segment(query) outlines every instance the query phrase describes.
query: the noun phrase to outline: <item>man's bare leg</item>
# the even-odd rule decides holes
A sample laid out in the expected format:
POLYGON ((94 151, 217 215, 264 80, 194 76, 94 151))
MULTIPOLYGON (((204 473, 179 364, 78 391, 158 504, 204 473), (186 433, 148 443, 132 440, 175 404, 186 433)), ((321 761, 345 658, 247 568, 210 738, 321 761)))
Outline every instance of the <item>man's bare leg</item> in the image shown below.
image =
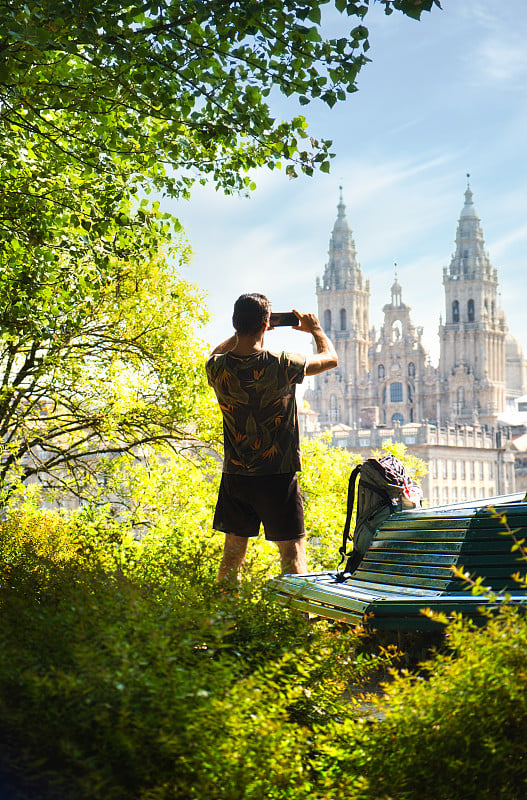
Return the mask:
POLYGON ((220 564, 217 579, 218 583, 230 584, 235 585, 240 583, 241 579, 241 569, 247 552, 248 542, 248 537, 242 537, 226 533, 223 555, 220 564))
POLYGON ((277 542, 280 554, 282 574, 303 574, 307 573, 307 559, 305 545, 305 538, 277 542))

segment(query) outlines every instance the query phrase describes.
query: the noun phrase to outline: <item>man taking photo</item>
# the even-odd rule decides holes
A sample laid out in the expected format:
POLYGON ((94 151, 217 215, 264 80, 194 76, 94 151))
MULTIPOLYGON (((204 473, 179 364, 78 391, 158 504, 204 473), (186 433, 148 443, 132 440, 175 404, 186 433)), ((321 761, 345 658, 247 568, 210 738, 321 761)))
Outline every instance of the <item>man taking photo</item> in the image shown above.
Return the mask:
POLYGON ((317 374, 337 366, 337 354, 315 315, 294 312, 300 323, 294 329, 312 334, 317 353, 309 357, 285 351, 275 354, 264 348, 265 333, 270 329, 270 302, 263 294, 243 294, 235 303, 233 317, 235 334, 214 349, 206 363, 208 381, 215 392, 223 416, 224 448, 223 470, 213 524, 214 529, 225 532, 224 550, 218 573, 218 582, 239 583, 250 537, 257 536, 262 522, 266 539, 276 542, 280 553, 282 574, 298 574, 307 572, 303 507, 296 474, 301 468, 301 460, 295 390, 306 376, 317 374))

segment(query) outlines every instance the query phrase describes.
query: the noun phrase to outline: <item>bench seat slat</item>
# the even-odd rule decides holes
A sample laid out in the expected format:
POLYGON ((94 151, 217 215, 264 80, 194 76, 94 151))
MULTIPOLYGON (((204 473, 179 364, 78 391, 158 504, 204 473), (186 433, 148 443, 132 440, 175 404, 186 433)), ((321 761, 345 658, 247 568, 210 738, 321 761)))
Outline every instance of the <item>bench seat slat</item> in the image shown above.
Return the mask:
POLYGON ((400 575, 394 574, 384 574, 381 580, 378 572, 363 570, 359 572, 354 573, 353 578, 358 581, 363 580, 367 581, 371 583, 376 583, 379 587, 383 584, 391 585, 395 586, 399 585, 409 587, 422 587, 430 589, 445 590, 452 584, 452 577, 439 577, 407 575, 403 582, 400 575))

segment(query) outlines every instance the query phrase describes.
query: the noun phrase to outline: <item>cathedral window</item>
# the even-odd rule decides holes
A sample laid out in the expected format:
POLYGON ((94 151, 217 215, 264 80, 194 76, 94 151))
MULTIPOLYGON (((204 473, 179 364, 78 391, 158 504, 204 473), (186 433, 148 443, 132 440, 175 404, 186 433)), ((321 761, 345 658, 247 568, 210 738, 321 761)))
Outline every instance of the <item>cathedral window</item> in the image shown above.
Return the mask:
POLYGON ((385 375, 385 368, 383 364, 380 364, 379 363, 377 373, 378 371, 378 378, 379 380, 384 379, 385 375))
POLYGON ((402 414, 400 413, 396 413, 394 414, 393 414, 391 419, 392 423, 402 425, 404 424, 404 418, 402 414))
POLYGON ((452 318, 454 323, 458 323, 459 321, 459 303, 456 299, 452 304, 452 318))
POLYGON ((338 422, 338 403, 336 395, 332 394, 330 397, 329 408, 329 412, 330 424, 334 424, 338 422))
POLYGON ((416 371, 415 364, 411 361, 408 365, 408 376, 412 378, 415 377, 416 371))
POLYGON ((346 309, 342 308, 340 311, 340 329, 341 331, 345 331, 347 327, 346 313, 346 309))
POLYGON ((400 382, 393 382, 390 386, 390 400, 392 403, 403 402, 403 384, 400 382))
POLYGON ((324 313, 324 327, 325 331, 329 332, 331 329, 331 312, 328 308, 324 313))
POLYGON ((474 300, 469 298, 467 306, 468 320, 469 322, 473 322, 475 319, 475 313, 474 300))

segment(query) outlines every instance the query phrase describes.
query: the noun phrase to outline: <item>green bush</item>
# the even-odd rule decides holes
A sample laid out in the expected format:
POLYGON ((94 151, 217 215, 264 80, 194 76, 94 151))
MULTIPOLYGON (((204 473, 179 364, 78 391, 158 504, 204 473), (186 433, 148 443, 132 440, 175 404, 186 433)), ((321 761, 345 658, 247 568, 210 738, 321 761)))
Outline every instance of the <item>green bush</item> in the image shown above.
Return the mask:
POLYGON ((526 677, 527 621, 517 608, 507 607, 481 628, 459 618, 448 625, 446 641, 449 649, 435 654, 423 663, 417 674, 397 673, 385 688, 384 698, 376 700, 374 712, 361 721, 348 716, 343 721, 336 741, 334 729, 319 740, 318 770, 325 776, 328 798, 342 796, 364 800, 422 800, 426 798, 445 800, 460 797, 476 800, 519 800, 527 795, 527 746, 524 735, 527 724, 527 702, 524 686, 526 677))
MULTIPOLYGON (((83 513, 68 521, 57 514, 23 512, 0 526, 0 560, 3 566, 0 589, 0 727, 9 746, 3 755, 5 767, 31 785, 30 777, 46 780, 46 798, 105 800, 160 800, 166 798, 305 798, 312 790, 314 782, 309 767, 314 725, 331 723, 339 708, 338 698, 352 675, 365 669, 354 664, 355 634, 335 634, 328 628, 310 626, 303 618, 271 603, 262 586, 244 585, 239 598, 219 595, 212 579, 205 581, 189 574, 179 552, 158 535, 134 542, 127 529, 83 513)), ((32 800, 39 796, 33 785, 32 800)))

